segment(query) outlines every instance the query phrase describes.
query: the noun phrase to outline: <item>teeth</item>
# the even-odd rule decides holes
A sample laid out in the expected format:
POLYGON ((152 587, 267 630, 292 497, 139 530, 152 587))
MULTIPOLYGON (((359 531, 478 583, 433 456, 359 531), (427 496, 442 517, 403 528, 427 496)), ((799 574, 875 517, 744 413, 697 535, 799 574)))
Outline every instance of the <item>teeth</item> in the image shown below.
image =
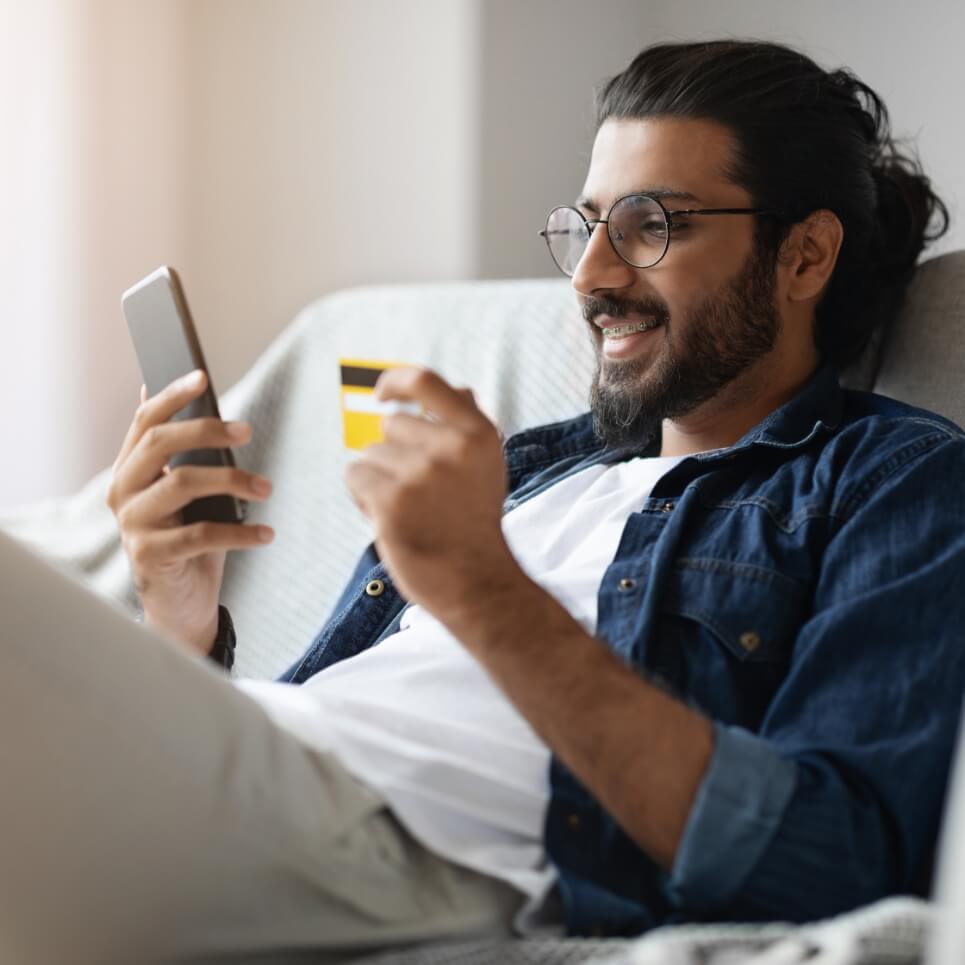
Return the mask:
POLYGON ((624 337, 628 335, 651 330, 659 326, 660 323, 656 321, 651 321, 615 327, 603 328, 603 335, 608 338, 617 338, 624 337))

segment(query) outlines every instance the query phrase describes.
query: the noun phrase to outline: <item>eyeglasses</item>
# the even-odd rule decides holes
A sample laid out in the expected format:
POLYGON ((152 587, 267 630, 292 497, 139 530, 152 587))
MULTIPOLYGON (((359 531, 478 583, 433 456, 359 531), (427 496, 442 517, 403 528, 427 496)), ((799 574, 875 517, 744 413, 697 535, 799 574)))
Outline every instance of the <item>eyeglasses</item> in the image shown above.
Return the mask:
POLYGON ((549 212, 545 228, 538 232, 544 239, 555 263, 565 275, 572 277, 587 247, 595 225, 606 225, 609 238, 615 252, 626 263, 637 268, 649 268, 660 262, 667 252, 672 234, 685 226, 673 220, 675 216, 752 214, 780 216, 780 212, 756 208, 717 208, 668 210, 655 198, 640 193, 619 198, 611 208, 607 219, 587 219, 577 208, 565 205, 556 207, 549 212))

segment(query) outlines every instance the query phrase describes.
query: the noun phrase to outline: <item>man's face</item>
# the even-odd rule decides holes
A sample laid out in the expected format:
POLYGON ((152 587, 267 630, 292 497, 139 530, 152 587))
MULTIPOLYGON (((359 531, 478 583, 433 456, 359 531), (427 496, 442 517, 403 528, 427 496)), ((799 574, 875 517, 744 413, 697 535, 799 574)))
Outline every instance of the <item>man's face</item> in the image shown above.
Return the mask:
MULTIPOLYGON (((616 256, 603 225, 598 225, 572 279, 596 348, 598 366, 591 393, 591 405, 598 434, 609 444, 641 443, 665 420, 687 415, 715 396, 772 350, 781 328, 775 302, 773 264, 755 256, 753 215, 713 215, 674 218, 680 226, 671 234, 668 252, 658 264, 645 270, 632 267, 616 256), (602 329, 657 320, 658 328, 636 334, 604 336, 602 329)), ((724 172, 733 150, 733 140, 725 128, 705 120, 660 119, 604 122, 596 138, 589 170, 578 207, 588 219, 606 218, 611 205, 626 194, 673 191, 690 197, 660 196, 666 209, 753 207, 747 191, 728 180, 724 172)))

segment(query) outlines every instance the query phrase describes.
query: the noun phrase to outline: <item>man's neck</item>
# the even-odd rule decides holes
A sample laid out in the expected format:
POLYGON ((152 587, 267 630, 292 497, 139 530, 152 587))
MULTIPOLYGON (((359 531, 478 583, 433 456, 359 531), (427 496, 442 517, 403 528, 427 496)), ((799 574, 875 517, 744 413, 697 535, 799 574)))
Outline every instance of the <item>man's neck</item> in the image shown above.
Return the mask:
POLYGON ((747 378, 737 379, 697 409, 678 419, 667 419, 662 423, 661 456, 684 456, 706 451, 730 447, 773 412, 797 395, 814 374, 814 368, 778 379, 771 373, 760 373, 756 378, 749 373, 747 378))

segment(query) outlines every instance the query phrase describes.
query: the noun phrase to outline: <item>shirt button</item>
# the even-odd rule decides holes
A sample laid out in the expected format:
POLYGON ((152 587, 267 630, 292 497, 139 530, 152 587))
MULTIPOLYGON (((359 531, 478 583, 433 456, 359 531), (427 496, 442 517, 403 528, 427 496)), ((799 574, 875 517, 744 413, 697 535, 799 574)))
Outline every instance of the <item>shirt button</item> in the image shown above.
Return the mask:
POLYGON ((371 597, 379 597, 385 591, 385 585, 383 581, 376 579, 369 582, 365 587, 365 593, 371 597))
POLYGON ((741 634, 739 638, 739 643, 746 652, 750 653, 754 651, 759 647, 761 640, 760 635, 753 631, 748 631, 741 634))
POLYGON ((623 578, 619 580, 618 589, 622 592, 628 591, 634 588, 636 584, 636 580, 629 578, 623 578))
POLYGON ((581 822, 580 816, 574 812, 567 815, 567 826, 572 830, 576 830, 580 828, 581 822))
POLYGON ((664 512, 668 512, 672 511, 674 507, 674 503, 671 501, 667 501, 662 504, 661 509, 664 512))

